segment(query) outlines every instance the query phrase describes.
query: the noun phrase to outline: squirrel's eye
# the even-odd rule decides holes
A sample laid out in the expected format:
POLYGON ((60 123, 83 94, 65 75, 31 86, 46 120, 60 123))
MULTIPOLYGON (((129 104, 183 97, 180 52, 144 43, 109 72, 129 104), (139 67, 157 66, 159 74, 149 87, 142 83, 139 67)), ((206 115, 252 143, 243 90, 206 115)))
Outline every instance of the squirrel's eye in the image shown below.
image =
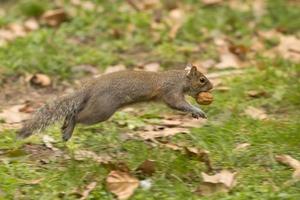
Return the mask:
POLYGON ((201 77, 200 80, 201 83, 205 83, 206 79, 203 77, 201 77))

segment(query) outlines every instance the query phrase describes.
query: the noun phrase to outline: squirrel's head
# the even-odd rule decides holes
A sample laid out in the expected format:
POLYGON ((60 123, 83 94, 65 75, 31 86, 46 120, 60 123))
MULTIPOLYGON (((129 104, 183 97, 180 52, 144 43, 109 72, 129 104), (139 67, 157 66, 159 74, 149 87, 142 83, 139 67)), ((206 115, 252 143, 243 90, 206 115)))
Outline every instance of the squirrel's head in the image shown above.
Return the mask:
POLYGON ((186 70, 187 72, 186 77, 187 75, 188 89, 188 94, 191 96, 195 97, 201 92, 206 92, 212 89, 213 87, 212 83, 200 72, 196 69, 198 68, 194 66, 187 66, 186 70))

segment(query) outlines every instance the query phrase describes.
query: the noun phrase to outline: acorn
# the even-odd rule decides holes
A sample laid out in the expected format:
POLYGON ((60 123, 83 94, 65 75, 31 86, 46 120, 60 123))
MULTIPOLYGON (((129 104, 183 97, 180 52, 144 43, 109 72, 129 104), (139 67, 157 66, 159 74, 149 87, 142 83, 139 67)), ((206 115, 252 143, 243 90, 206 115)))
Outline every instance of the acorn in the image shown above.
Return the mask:
POLYGON ((203 105, 208 105, 212 103, 213 101, 213 95, 209 92, 201 92, 197 95, 197 99, 196 100, 198 104, 203 105))

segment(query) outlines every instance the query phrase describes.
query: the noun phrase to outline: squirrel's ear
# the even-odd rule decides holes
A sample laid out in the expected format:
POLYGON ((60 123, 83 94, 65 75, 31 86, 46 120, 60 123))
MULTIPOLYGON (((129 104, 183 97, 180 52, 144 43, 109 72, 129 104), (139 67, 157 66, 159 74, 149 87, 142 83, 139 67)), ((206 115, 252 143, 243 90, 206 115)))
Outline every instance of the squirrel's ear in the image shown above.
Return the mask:
POLYGON ((191 63, 188 63, 185 68, 186 71, 190 71, 193 66, 191 63))
POLYGON ((195 66, 191 66, 191 67, 189 70, 188 68, 187 77, 192 78, 190 77, 196 76, 197 72, 196 74, 197 70, 197 68, 195 66))

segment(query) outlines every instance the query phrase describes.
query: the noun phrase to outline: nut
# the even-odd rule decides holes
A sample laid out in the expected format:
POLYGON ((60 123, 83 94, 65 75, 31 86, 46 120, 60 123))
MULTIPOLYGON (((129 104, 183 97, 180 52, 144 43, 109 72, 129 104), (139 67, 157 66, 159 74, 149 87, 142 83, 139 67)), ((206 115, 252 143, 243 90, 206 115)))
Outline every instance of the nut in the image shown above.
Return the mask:
POLYGON ((197 99, 196 100, 198 104, 203 105, 208 105, 212 103, 213 101, 213 95, 211 93, 207 92, 201 92, 197 95, 197 99))

